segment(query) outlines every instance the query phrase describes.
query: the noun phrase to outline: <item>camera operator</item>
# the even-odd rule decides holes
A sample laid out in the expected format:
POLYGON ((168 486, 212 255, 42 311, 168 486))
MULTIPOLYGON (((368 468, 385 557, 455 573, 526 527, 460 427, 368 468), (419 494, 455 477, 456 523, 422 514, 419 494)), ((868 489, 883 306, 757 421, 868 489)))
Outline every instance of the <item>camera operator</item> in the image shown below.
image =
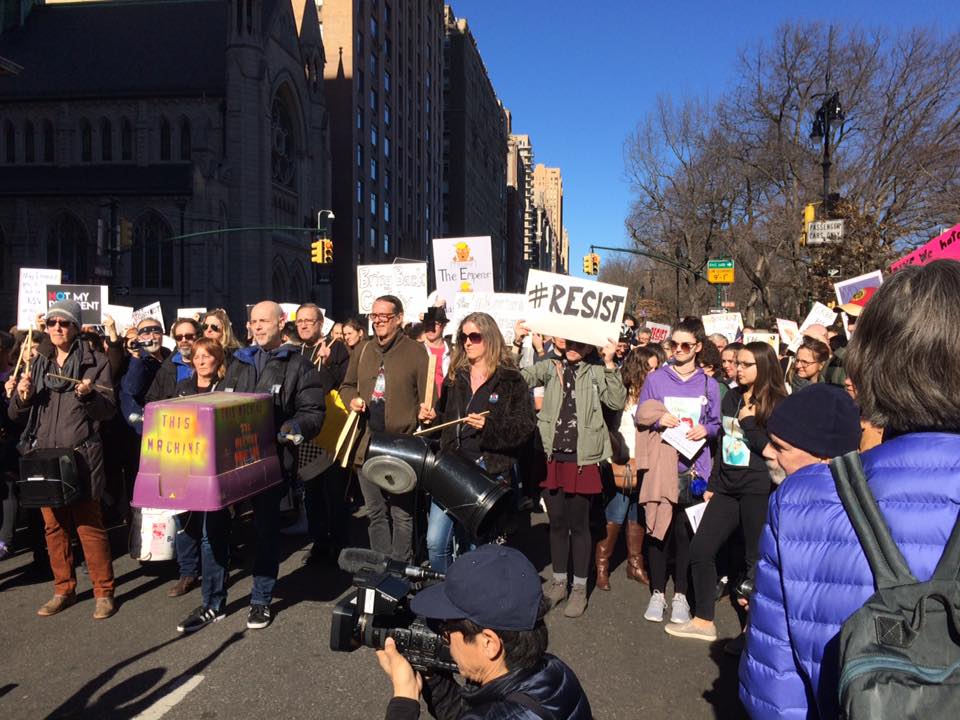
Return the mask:
POLYGON ((412 720, 419 717, 421 690, 433 715, 441 720, 453 719, 474 720, 486 718, 530 720, 552 718, 591 719, 590 704, 573 671, 560 660, 546 652, 549 637, 543 619, 545 608, 539 574, 526 557, 516 549, 490 544, 461 556, 452 564, 443 582, 420 591, 409 604, 412 611, 440 624, 441 633, 460 672, 468 682, 462 687, 449 675, 441 672, 423 679, 400 653, 391 637, 377 653, 379 664, 393 682, 394 696, 387 707, 386 720, 412 720))

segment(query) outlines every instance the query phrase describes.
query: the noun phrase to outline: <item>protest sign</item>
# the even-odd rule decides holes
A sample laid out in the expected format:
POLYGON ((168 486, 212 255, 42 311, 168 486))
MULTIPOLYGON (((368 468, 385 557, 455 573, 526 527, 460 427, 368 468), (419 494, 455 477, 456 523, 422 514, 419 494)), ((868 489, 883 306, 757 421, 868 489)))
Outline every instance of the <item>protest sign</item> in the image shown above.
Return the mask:
POLYGON ((799 326, 795 321, 782 319, 778 318, 776 321, 779 334, 782 343, 788 346, 792 346, 799 333, 799 326))
POLYGON ((867 288, 879 288, 883 281, 881 270, 877 270, 872 272, 839 282, 835 283, 834 287, 838 305, 842 305, 851 301, 858 291, 867 288))
POLYGON ((452 303, 458 292, 494 292, 491 246, 491 237, 437 238, 433 239, 433 248, 436 286, 438 295, 448 303, 452 303))
POLYGON ((299 306, 298 304, 290 303, 279 303, 280 307, 286 315, 287 321, 295 321, 296 317, 296 312, 299 306))
POLYGON ((651 333, 650 342, 658 344, 663 342, 670 338, 671 326, 665 324, 650 322, 646 322, 645 326, 651 333))
POLYGON ((815 302, 812 308, 800 326, 798 334, 788 348, 788 351, 795 353, 802 342, 803 336, 803 331, 812 325, 817 324, 827 327, 833 324, 836 319, 836 311, 819 302, 815 302))
POLYGON ((199 322, 202 317, 206 314, 207 310, 205 307, 196 307, 192 308, 178 308, 176 318, 191 318, 199 322))
POLYGON ((448 308, 450 321, 447 329, 454 334, 465 316, 473 312, 485 312, 494 318, 505 340, 509 345, 514 339, 514 326, 517 321, 526 319, 526 296, 522 294, 516 294, 480 292, 457 293, 452 308, 448 308))
POLYGON ((532 331, 599 346, 603 346, 619 337, 621 321, 626 305, 627 288, 619 286, 536 270, 529 270, 526 287, 526 312, 525 323, 532 331))
POLYGON ((79 285, 47 284, 46 289, 47 309, 59 301, 71 300, 77 302, 81 309, 81 316, 80 320, 82 325, 97 325, 101 323, 102 303, 101 305, 102 289, 101 285, 79 285))
POLYGON ((134 308, 127 306, 112 305, 104 302, 102 312, 103 316, 110 316, 114 320, 118 334, 122 334, 127 329, 134 326, 133 318, 134 308))
POLYGON ((775 352, 779 351, 780 336, 775 333, 745 333, 743 337, 743 343, 748 344, 752 342, 758 342, 765 343, 771 346, 775 352))
POLYGON ((376 298, 382 295, 393 295, 400 299, 403 304, 405 320, 416 320, 421 313, 425 311, 427 304, 427 263, 397 263, 377 265, 357 265, 357 276, 358 309, 361 314, 369 314, 376 298))
POLYGON ((151 318, 157 320, 160 324, 166 330, 163 320, 162 309, 159 301, 133 311, 133 315, 132 319, 135 326, 145 318, 151 318))
POLYGON ((35 268, 19 268, 19 283, 17 317, 17 327, 21 329, 27 329, 36 325, 36 315, 46 312, 48 306, 47 302, 46 289, 48 285, 55 285, 61 283, 61 273, 60 269, 35 268))
POLYGON ((726 337, 729 342, 734 342, 740 330, 743 326, 742 316, 740 312, 733 312, 731 313, 715 313, 701 316, 703 322, 706 335, 720 334, 726 337))
POLYGON ((960 260, 960 223, 931 240, 927 243, 891 264, 890 271, 894 272, 909 265, 924 265, 934 260, 941 259, 955 259, 960 260))

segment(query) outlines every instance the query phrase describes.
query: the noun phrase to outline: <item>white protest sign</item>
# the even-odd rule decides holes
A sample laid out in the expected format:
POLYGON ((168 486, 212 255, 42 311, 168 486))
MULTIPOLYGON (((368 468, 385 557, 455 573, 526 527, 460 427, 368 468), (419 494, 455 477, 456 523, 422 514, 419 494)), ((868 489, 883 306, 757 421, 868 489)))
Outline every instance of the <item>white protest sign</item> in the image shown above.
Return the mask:
POLYGON ((792 345, 799 334, 799 326, 795 321, 777 318, 777 326, 780 337, 782 343, 788 346, 792 345))
POLYGON ((280 307, 286 315, 286 319, 289 321, 294 321, 296 318, 296 312, 299 307, 299 304, 289 303, 279 303, 280 307))
POLYGON ((160 324, 166 330, 163 319, 161 304, 159 301, 133 311, 132 321, 135 326, 144 318, 151 318, 157 320, 160 324))
POLYGON ((836 319, 836 311, 819 302, 815 302, 812 308, 799 328, 799 332, 789 347, 787 351, 795 353, 802 341, 803 337, 803 331, 812 325, 817 324, 827 327, 833 324, 836 319))
POLYGON ((740 330, 743 326, 742 316, 740 312, 734 312, 730 313, 720 313, 705 315, 701 316, 703 322, 706 335, 720 334, 726 337, 729 342, 734 342, 740 330))
POLYGON ((780 340, 778 334, 774 333, 745 333, 743 337, 743 342, 745 345, 753 342, 759 342, 767 344, 773 348, 775 352, 779 350, 779 344, 780 340))
POLYGON ((526 296, 522 294, 517 294, 482 292, 457 293, 450 315, 451 321, 449 326, 455 332, 464 317, 473 312, 485 312, 494 318, 505 340, 509 345, 514 339, 514 326, 517 321, 526 319, 526 296))
POLYGON ((103 316, 110 316, 114 320, 118 334, 122 334, 127 329, 134 326, 133 317, 134 307, 105 304, 103 306, 103 316))
POLYGON ((206 314, 207 310, 205 307, 196 307, 192 308, 178 308, 176 318, 191 318, 199 321, 206 314))
POLYGON ((47 311, 46 285, 58 285, 61 281, 61 273, 60 269, 34 268, 20 268, 17 316, 17 327, 21 329, 27 329, 36 325, 36 316, 47 311))
POLYGON ((427 263, 397 263, 379 265, 357 265, 357 276, 358 309, 361 314, 369 314, 376 298, 382 295, 393 295, 400 299, 404 308, 405 320, 416 320, 420 314, 427 309, 427 263))
POLYGON ((321 332, 324 337, 328 336, 336 323, 332 318, 326 317, 326 314, 324 312, 324 319, 321 332))
POLYGON ((838 306, 851 302, 862 291, 872 287, 875 290, 881 286, 883 281, 882 271, 877 270, 872 272, 838 282, 834 284, 834 288, 838 306))
POLYGON ((452 302, 458 292, 494 292, 491 246, 491 237, 436 238, 433 241, 434 264, 437 294, 448 303, 452 302))
POLYGON ((657 344, 661 343, 670 337, 671 329, 671 325, 651 322, 646 322, 645 326, 651 333, 650 342, 657 344))
POLYGON ((619 337, 621 321, 626 306, 627 288, 610 284, 536 270, 529 270, 526 287, 526 312, 525 323, 532 331, 551 336, 602 346, 619 337))

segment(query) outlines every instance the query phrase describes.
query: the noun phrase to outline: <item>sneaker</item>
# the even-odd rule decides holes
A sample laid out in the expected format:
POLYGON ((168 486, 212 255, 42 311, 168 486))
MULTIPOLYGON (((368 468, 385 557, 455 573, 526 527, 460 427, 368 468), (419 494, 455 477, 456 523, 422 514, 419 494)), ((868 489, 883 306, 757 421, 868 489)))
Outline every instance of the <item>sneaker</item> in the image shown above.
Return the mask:
POLYGON ((582 585, 574 584, 570 593, 564 609, 564 616, 570 618, 575 618, 579 617, 584 613, 587 606, 587 590, 586 585, 582 585))
POLYGON ((670 622, 677 624, 685 624, 690 622, 691 618, 689 605, 685 595, 676 592, 672 598, 670 622))
POLYGON ((544 598, 548 603, 549 609, 555 607, 567 597, 567 585, 566 580, 550 580, 547 584, 544 590, 544 598))
POLYGON ((682 624, 677 624, 672 622, 665 627, 665 631, 669 634, 678 637, 697 639, 711 642, 717 639, 716 625, 707 628, 701 627, 694 624, 692 620, 682 624))
POLYGON ((666 609, 666 600, 664 594, 659 591, 654 591, 651 597, 646 610, 644 614, 644 618, 649 621, 656 622, 662 622, 664 613, 666 609))
POLYGON ((7 558, 12 556, 13 552, 5 542, 0 541, 0 561, 6 560, 7 558))
POLYGON ((224 610, 219 610, 209 607, 206 608, 201 606, 197 608, 186 617, 177 627, 177 631, 183 633, 188 633, 196 631, 212 623, 218 622, 226 617, 224 610))
POLYGON ((247 624, 247 629, 261 629, 267 627, 271 622, 271 613, 268 605, 252 604, 248 613, 247 624))

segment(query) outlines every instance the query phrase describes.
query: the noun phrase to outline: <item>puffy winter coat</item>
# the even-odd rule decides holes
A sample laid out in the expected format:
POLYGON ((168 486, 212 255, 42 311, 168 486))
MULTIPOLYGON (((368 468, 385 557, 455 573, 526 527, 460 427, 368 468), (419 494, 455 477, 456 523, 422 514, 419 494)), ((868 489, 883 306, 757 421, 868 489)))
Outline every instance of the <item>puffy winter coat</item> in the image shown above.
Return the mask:
MULTIPOLYGON (((872 573, 835 489, 829 466, 817 463, 796 471, 771 495, 767 523, 762 534, 755 592, 751 600, 747 647, 740 664, 740 698, 753 718, 833 718, 838 716, 838 639, 841 626, 875 591, 872 573)), ((931 577, 960 511, 960 434, 916 433, 893 438, 862 455, 866 476, 883 515, 914 576, 922 583, 931 577)))

